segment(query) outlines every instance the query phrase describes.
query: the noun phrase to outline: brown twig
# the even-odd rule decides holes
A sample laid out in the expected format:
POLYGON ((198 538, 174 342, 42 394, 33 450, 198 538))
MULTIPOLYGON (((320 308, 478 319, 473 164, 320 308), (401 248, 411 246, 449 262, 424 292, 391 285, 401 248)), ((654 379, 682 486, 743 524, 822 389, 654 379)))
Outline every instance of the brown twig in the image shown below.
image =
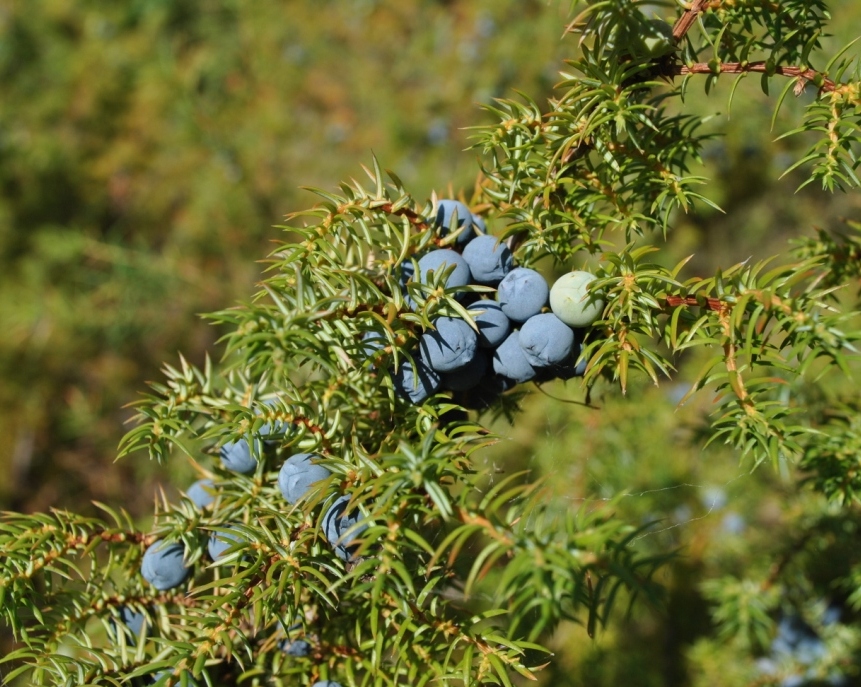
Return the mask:
POLYGON ((662 70, 666 75, 713 74, 772 73, 778 75, 799 79, 802 86, 809 82, 820 83, 819 88, 820 92, 830 92, 835 90, 836 86, 835 82, 815 70, 789 66, 778 66, 768 67, 765 61, 757 61, 753 62, 746 62, 724 63, 713 65, 706 63, 695 63, 688 65, 669 65, 662 70))
POLYGON ((723 347, 724 351, 725 365, 729 378, 730 386, 742 405, 749 414, 753 412, 753 404, 741 373, 738 368, 737 349, 734 339, 732 326, 730 318, 732 309, 728 306, 724 306, 719 313, 719 319, 724 338, 723 347))
MULTIPOLYGON (((804 69, 797 67, 786 67, 776 66, 769 69, 764 61, 755 62, 721 64, 714 68, 706 63, 697 63, 690 65, 671 65, 669 69, 672 75, 723 73, 732 73, 736 74, 752 72, 765 73, 771 72, 780 75, 799 79, 799 86, 796 95, 800 93, 807 82, 819 80, 819 92, 830 92, 835 90, 836 84, 824 75, 812 69, 804 69)), ((694 24, 699 14, 708 8, 711 0, 694 0, 690 6, 679 18, 673 27, 672 33, 675 40, 678 44, 694 24)))
MULTIPOLYGON (((687 296, 670 295, 665 298, 668 307, 674 308, 684 306, 698 306, 719 313, 730 307, 729 303, 716 298, 691 295, 687 296)), ((779 310, 788 316, 792 316, 792 309, 784 300, 774 294, 757 290, 748 292, 759 302, 769 309, 779 310)))
POLYGON ((379 207, 380 209, 387 213, 406 217, 411 224, 416 227, 423 230, 429 227, 429 226, 424 217, 418 214, 409 208, 405 207, 394 209, 393 203, 387 203, 379 207))
MULTIPOLYGON (((97 530, 89 533, 77 535, 69 534, 58 548, 48 551, 33 558, 27 568, 0 580, 0 589, 10 586, 14 581, 31 579, 40 571, 51 566, 53 562, 72 550, 85 549, 93 542, 99 540, 110 543, 128 543, 132 544, 141 543, 148 545, 155 540, 155 536, 139 532, 128 532, 108 530, 97 530)), ((60 530, 55 526, 41 528, 44 533, 53 532, 60 530)))
POLYGON ((707 298, 699 299, 695 296, 667 296, 666 301, 667 305, 673 308, 683 306, 699 306, 719 313, 725 305, 720 299, 714 298, 707 298))
POLYGON ((689 9, 684 12, 675 23, 672 32, 674 40, 678 43, 686 34, 690 29, 696 20, 698 15, 707 8, 710 0, 694 0, 689 9))

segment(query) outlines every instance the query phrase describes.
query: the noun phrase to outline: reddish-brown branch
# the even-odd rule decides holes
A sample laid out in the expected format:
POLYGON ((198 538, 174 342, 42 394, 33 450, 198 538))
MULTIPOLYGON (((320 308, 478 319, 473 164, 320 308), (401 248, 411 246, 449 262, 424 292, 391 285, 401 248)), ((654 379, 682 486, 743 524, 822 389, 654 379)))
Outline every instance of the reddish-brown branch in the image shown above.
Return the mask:
POLYGON ((694 0, 689 9, 684 12, 675 23, 672 33, 675 41, 678 42, 685 36, 696 20, 698 15, 707 8, 710 0, 694 0))
MULTIPOLYGON (((708 298, 692 296, 666 296, 666 302, 669 307, 692 306, 699 306, 717 313, 724 340, 723 345, 725 364, 729 376, 730 386, 748 414, 752 414, 756 411, 739 369, 737 358, 737 349, 735 345, 731 320, 732 305, 717 298, 708 298)), ((782 305, 779 301, 776 305, 780 307, 782 305)), ((760 292, 759 297, 762 302, 762 296, 760 292)))
POLYGON ((293 424, 304 426, 311 433, 318 435, 321 439, 325 440, 325 431, 322 427, 312 422, 309 418, 302 416, 295 416, 287 420, 293 424))
POLYGON ((750 414, 752 405, 749 393, 746 388, 743 378, 738 368, 737 351, 734 340, 729 308, 724 308, 719 314, 720 321, 725 340, 723 346, 724 351, 725 365, 729 378, 730 385, 740 402, 750 414))
MULTIPOLYGON (((666 302, 668 306, 672 308, 684 306, 699 306, 715 312, 720 312, 730 307, 730 304, 717 298, 707 297, 699 297, 694 295, 686 296, 671 295, 666 297, 666 302)), ((779 297, 773 294, 764 292, 760 290, 750 291, 757 300, 768 308, 779 310, 788 316, 792 316, 792 311, 791 307, 779 297)))
POLYGON ((390 214, 395 214, 401 216, 406 217, 411 224, 421 229, 425 229, 429 226, 424 218, 409 208, 404 207, 394 211, 392 203, 388 203, 381 206, 380 209, 390 214))
POLYGON ((683 306, 700 306, 719 313, 725 305, 720 299, 710 298, 699 299, 695 296, 667 296, 666 301, 668 306, 673 308, 683 306))
POLYGON ((714 66, 707 63, 694 63, 690 65, 669 65, 663 71, 669 75, 712 74, 772 73, 778 75, 799 79, 803 87, 808 82, 816 82, 817 78, 821 80, 819 88, 820 92, 830 92, 835 90, 836 86, 835 82, 815 70, 789 66, 775 66, 770 68, 764 61, 741 63, 724 63, 714 66))
MULTIPOLYGON (((99 540, 110 543, 143 543, 148 545, 155 540, 155 536, 137 532, 129 532, 105 530, 97 530, 89 533, 78 535, 68 535, 62 545, 55 549, 35 557, 27 568, 12 575, 7 579, 0 581, 0 587, 5 587, 16 580, 31 579, 42 570, 49 566, 56 560, 70 551, 78 549, 84 549, 94 541, 99 540)), ((60 528, 52 527, 42 528, 43 532, 55 531, 60 528)))

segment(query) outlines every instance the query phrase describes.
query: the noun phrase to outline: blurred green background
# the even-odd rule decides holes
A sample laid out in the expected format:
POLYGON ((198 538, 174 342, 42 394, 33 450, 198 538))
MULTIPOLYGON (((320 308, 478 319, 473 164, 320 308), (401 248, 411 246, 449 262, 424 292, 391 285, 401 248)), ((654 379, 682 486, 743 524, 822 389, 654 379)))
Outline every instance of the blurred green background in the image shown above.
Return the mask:
POLYGON ((248 298, 264 267, 258 262, 271 251, 285 214, 315 202, 300 185, 331 187, 357 173, 374 153, 421 197, 474 184, 476 168, 463 128, 482 119, 475 106, 520 86, 540 97, 550 91, 567 46, 560 41, 566 8, 528 1, 439 2, 305 1, 244 3, 219 0, 135 0, 119 3, 59 0, 12 2, 0 2, 0 336, 0 501, 4 507, 30 511, 55 507, 85 508, 90 499, 122 503, 139 515, 151 510, 156 475, 144 460, 111 464, 129 412, 124 409, 179 351, 199 363, 208 349, 217 358, 216 331, 197 316, 248 298))
MULTIPOLYGON (((333 188, 377 155, 383 166, 396 171, 418 199, 461 192, 470 198, 478 169, 465 127, 492 121, 476 106, 521 90, 539 102, 547 98, 576 42, 562 37, 570 3, 553 0, 282 0, 125 0, 0 0, 0 437, 0 508, 29 511, 59 507, 94 513, 91 500, 122 505, 138 518, 147 518, 160 485, 171 495, 195 478, 184 460, 160 469, 139 455, 113 463, 130 411, 126 408, 179 352, 200 365, 207 350, 217 360, 219 331, 198 316, 249 298, 286 214, 316 202, 300 185, 333 188)), ((552 476, 555 494, 578 508, 587 499, 608 499, 629 490, 615 508, 631 522, 661 521, 643 544, 684 553, 660 579, 671 590, 663 610, 647 607, 610 627, 594 644, 578 626, 561 628, 555 641, 559 653, 548 683, 604 685, 748 684, 727 678, 690 647, 712 631, 700 583, 718 575, 768 564, 810 506, 788 469, 778 474, 766 466, 750 477, 732 453, 692 443, 709 398, 673 410, 685 387, 685 370, 660 388, 634 387, 625 399, 615 390, 598 388, 599 412, 532 393, 515 427, 497 426, 507 440, 484 456, 491 464, 552 476)), ((842 218, 861 219, 859 194, 828 195, 810 186, 796 195, 800 175, 777 179, 804 149, 804 139, 773 140, 794 125, 805 98, 785 104, 774 131, 770 131, 771 102, 753 77, 742 85, 727 118, 728 81, 707 99, 695 85, 688 103, 720 137, 704 149, 704 173, 713 180, 707 193, 727 211, 725 215, 704 208, 675 220, 664 261, 696 253, 688 273, 703 275, 742 260, 782 252, 791 237, 811 234, 814 226, 840 230, 842 218)), ((826 41, 830 51, 854 37, 861 22, 861 3, 833 2, 835 38, 826 41)), ((559 384, 550 394, 579 399, 576 386, 559 384)))

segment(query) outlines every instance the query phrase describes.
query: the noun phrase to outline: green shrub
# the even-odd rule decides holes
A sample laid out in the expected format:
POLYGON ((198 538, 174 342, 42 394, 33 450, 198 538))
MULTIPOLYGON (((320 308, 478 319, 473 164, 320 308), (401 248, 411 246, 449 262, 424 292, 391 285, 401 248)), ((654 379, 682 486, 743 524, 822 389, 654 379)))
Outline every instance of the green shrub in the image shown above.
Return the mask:
MULTIPOLYGON (((861 595, 855 502, 857 392, 846 380, 856 367, 856 296, 841 288, 861 277, 861 240, 856 230, 783 244, 773 257, 746 260, 701 276, 667 241, 686 212, 717 207, 697 166, 710 134, 690 108, 699 80, 709 92, 725 74, 761 75, 764 91, 785 81, 777 109, 792 91, 808 99, 796 131, 809 147, 794 169, 829 192, 858 188, 859 62, 842 51, 817 70, 828 14, 822 4, 790 0, 779 7, 694 3, 674 17, 674 48, 645 50, 632 38, 656 26, 636 2, 588 3, 568 28, 580 37, 556 94, 543 109, 525 95, 487 107, 499 121, 474 129, 482 169, 473 197, 462 199, 511 250, 516 266, 554 278, 582 268, 595 276, 586 289, 601 314, 579 331, 567 364, 585 366, 574 380, 515 385, 491 364, 478 399, 428 387, 420 396, 406 393, 404 367, 424 364, 418 343, 440 317, 475 323, 469 307, 496 288, 451 278, 457 263, 421 270, 421 256, 459 244, 436 220, 439 200, 419 200, 373 158, 364 180, 342 184, 337 192, 317 189, 318 205, 288 217, 289 238, 269 256, 267 276, 252 301, 210 315, 227 332, 221 363, 165 365, 165 379, 135 405, 138 422, 121 443, 121 457, 144 451, 160 463, 187 458, 203 463, 217 498, 203 509, 188 498, 160 505, 152 528, 140 528, 122 511, 103 505, 103 519, 58 510, 41 514, 6 513, 0 523, 0 608, 19 645, 7 658, 7 679, 39 684, 116 684, 138 678, 176 684, 495 684, 565 672, 591 684, 619 683, 721 684, 722 679, 770 684, 851 677, 861 638, 853 613, 861 595), (783 520, 780 538, 763 531, 734 544, 746 515, 722 519, 714 550, 693 549, 686 567, 669 532, 699 519, 690 503, 626 497, 688 488, 704 445, 740 458, 744 471, 703 492, 699 511, 720 511, 734 482, 748 479, 763 511, 746 518, 783 520), (686 639, 650 668, 644 621, 661 602, 681 613, 686 639), (190 579, 151 587, 139 573, 145 551, 160 539, 184 551, 190 579), (314 453, 320 476, 291 504, 277 482, 283 461, 297 453, 314 453), (542 429, 548 433, 535 457, 545 481, 506 467, 512 443, 542 429), (681 437, 659 384, 664 377, 682 382, 673 400, 697 412, 681 437), (601 641, 578 656, 553 646, 574 623, 601 641), (249 454, 248 470, 231 470, 216 459, 224 446, 249 454), (546 390, 578 396, 576 417, 559 402, 535 401, 546 390), (596 489, 568 485, 592 454, 596 489), (130 609, 145 616, 146 632, 116 632, 130 609), (637 626, 625 640, 613 608, 626 604, 637 626), (766 506, 791 492, 794 513, 769 515, 766 506), (778 481, 799 463, 809 489, 778 481), (638 508, 675 506, 674 523, 638 508), (286 652, 286 640, 308 642, 308 652, 286 652), (551 435, 564 448, 558 462, 548 449, 551 435), (217 553, 206 554, 213 533, 221 533, 217 553)), ((501 345, 518 346, 516 331, 501 345)))

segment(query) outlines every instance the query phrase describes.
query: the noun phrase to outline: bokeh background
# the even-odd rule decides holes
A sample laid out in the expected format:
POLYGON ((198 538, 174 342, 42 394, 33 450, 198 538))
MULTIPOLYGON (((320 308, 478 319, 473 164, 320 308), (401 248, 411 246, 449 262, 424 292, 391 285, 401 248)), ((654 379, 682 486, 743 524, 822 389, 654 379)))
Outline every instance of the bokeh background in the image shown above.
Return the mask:
POLYGON ((217 358, 217 331, 198 316, 249 298, 286 214, 314 203, 314 197, 299 186, 335 187, 371 161, 372 151, 423 199, 436 190, 472 188, 477 168, 463 127, 482 121, 476 106, 520 86, 540 97, 549 92, 567 48, 560 40, 566 8, 528 1, 446 2, 305 1, 245 3, 216 0, 133 0, 121 3, 42 0, 35 2, 0 2, 0 289, 0 436, 0 499, 5 507, 28 510, 85 505, 91 499, 121 502, 139 515, 151 509, 155 472, 134 459, 111 465, 129 412, 122 409, 180 352, 198 362, 208 350, 217 358))
MULTIPOLYGON (((140 455, 113 462, 134 401, 180 352, 196 364, 220 356, 219 331, 199 315, 249 299, 287 214, 315 203, 300 186, 336 187, 375 155, 423 201, 433 193, 471 197, 479 166, 465 127, 493 121, 479 106, 521 91, 540 102, 548 97, 576 41, 562 37, 571 3, 554 0, 261 0, 253 3, 236 0, 0 0, 0 456, 0 507, 27 512, 61 507, 94 514, 93 500, 124 507, 145 523, 160 488, 171 496, 194 479, 193 467, 181 460, 160 469, 140 455)), ((791 469, 750 471, 719 447, 703 452, 696 433, 709 398, 674 409, 686 389, 685 367, 662 387, 635 386, 624 399, 615 390, 599 389, 600 412, 533 393, 515 426, 496 426, 507 439, 483 458, 505 471, 526 468, 553 479, 553 489, 573 507, 628 492, 615 507, 632 522, 658 521, 645 540, 657 550, 678 549, 683 555, 660 579, 670 591, 664 606, 621 617, 593 642, 579 626, 562 627, 554 640, 559 656, 546 682, 565 685, 675 685, 712 684, 706 658, 695 656, 696 640, 713 632, 701 583, 728 570, 745 570, 807 511, 791 469)), ((717 135, 704 151, 703 168, 712 181, 706 192, 726 214, 703 208, 674 220, 664 261, 695 254, 689 272, 704 275, 742 260, 782 252, 792 237, 812 235, 814 226, 840 230, 844 218, 861 220, 859 194, 828 195, 811 186, 796 194, 800 175, 779 176, 804 149, 805 139, 773 140, 796 123, 805 98, 785 104, 772 131, 772 105, 754 77, 742 85, 728 116, 728 82, 709 97, 692 87, 688 103, 717 135)), ((831 4, 835 17, 831 51, 854 37, 861 22, 861 3, 843 0, 831 4)), ((572 387, 558 386, 556 397, 579 399, 572 387)))

